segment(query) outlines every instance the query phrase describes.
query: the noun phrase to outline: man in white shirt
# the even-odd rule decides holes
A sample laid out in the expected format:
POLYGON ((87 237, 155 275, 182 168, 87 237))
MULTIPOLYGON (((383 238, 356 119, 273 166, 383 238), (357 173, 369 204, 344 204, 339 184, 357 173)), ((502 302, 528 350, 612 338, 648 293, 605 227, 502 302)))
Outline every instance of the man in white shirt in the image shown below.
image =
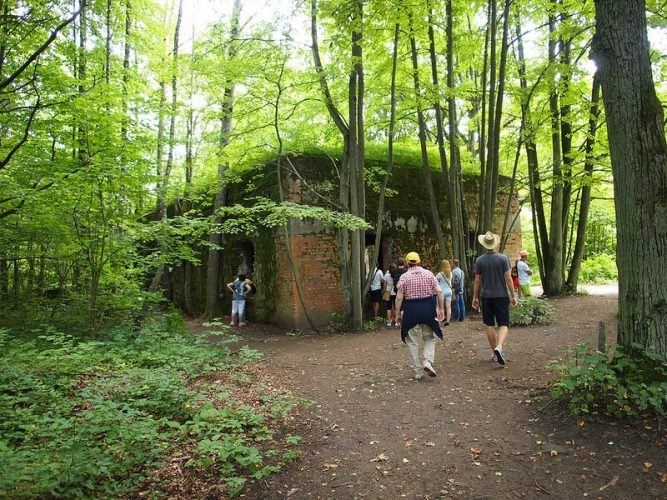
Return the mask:
POLYGON ((519 282, 519 295, 523 297, 531 297, 530 278, 533 272, 528 265, 527 260, 529 253, 525 250, 521 250, 519 253, 520 259, 516 264, 519 282))

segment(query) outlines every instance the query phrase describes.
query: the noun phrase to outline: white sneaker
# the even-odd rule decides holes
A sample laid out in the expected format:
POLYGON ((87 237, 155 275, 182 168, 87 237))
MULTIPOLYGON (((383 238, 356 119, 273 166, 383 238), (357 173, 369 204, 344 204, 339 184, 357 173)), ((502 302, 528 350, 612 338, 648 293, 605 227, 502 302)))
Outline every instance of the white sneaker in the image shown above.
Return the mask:
POLYGON ((504 356, 501 348, 497 348, 493 350, 499 364, 504 365, 506 364, 504 356))
POLYGON ((419 373, 417 373, 413 376, 413 380, 417 381, 421 381, 423 377, 423 374, 419 373))
POLYGON ((423 366, 424 370, 428 375, 432 377, 436 377, 436 373, 432 366, 432 365, 429 361, 425 360, 423 366))

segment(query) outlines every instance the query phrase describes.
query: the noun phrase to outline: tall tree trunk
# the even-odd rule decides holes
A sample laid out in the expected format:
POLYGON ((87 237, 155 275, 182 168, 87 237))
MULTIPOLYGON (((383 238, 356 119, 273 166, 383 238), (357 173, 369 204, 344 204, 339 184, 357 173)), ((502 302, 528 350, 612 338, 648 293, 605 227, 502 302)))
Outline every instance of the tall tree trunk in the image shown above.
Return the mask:
POLYGON ((428 197, 432 223, 438 244, 439 256, 441 260, 446 258, 446 248, 434 189, 432 179, 432 175, 428 157, 428 153, 426 139, 426 126, 422 102, 422 91, 419 76, 419 67, 416 43, 412 18, 410 18, 410 39, 413 79, 417 110, 419 137, 422 161, 422 178, 428 197))
POLYGON ((614 184, 615 204, 617 223, 617 262, 619 275, 618 341, 627 348, 636 342, 646 349, 655 350, 667 359, 667 281, 656 275, 656 270, 667 269, 667 144, 665 139, 663 110, 654 88, 647 34, 645 4, 644 0, 595 0, 596 12, 596 33, 593 40, 592 55, 599 70, 606 115, 614 184))
MULTIPOLYGON (((365 197, 364 193, 365 185, 363 178, 364 145, 363 114, 363 70, 360 63, 362 54, 361 45, 362 34, 356 27, 352 32, 352 57, 355 63, 350 73, 348 89, 348 101, 350 162, 349 166, 350 182, 350 213, 363 218, 364 210, 361 205, 365 197)), ((365 230, 353 230, 351 236, 351 288, 352 310, 352 329, 358 331, 363 329, 363 298, 362 294, 365 241, 365 230)), ((354 4, 353 25, 359 26, 361 23, 362 5, 360 1, 354 4)), ((370 267, 374 270, 374 263, 370 263, 370 267)))
POLYGON ((505 0, 503 12, 503 28, 501 42, 500 65, 498 73, 498 84, 494 115, 495 124, 493 128, 495 136, 493 143, 493 147, 490 151, 490 156, 493 165, 491 178, 492 186, 490 195, 491 199, 489 217, 489 224, 486 228, 490 228, 494 225, 495 205, 496 207, 499 179, 500 151, 500 143, 501 121, 503 114, 503 106, 509 43, 508 45, 509 31, 509 19, 511 0, 505 0))
MULTIPOLYGON (((454 227, 455 215, 453 207, 456 203, 452 190, 452 183, 445 145, 444 121, 442 108, 440 103, 441 95, 439 81, 439 73, 437 65, 437 56, 435 44, 435 35, 432 2, 432 0, 427 0, 428 20, 429 58, 430 58, 431 78, 435 96, 433 100, 433 106, 435 115, 436 129, 436 138, 442 173, 444 189, 447 197, 449 207, 450 225, 452 229, 452 241, 454 241, 454 227)), ((448 40, 447 38, 448 46, 448 64, 450 53, 449 39, 450 27, 448 18, 448 40)), ((448 78, 452 75, 448 73, 448 78)), ((452 120, 450 116, 450 125, 452 120)))
POLYGON ((581 197, 578 218, 576 240, 566 283, 566 288, 568 292, 576 292, 578 283, 578 277, 585 249, 585 242, 586 230, 591 199, 591 186, 594 164, 593 151, 600 112, 599 104, 600 86, 600 81, 599 72, 596 72, 593 79, 591 101, 589 113, 588 132, 585 147, 584 182, 581 191, 581 197))
MULTIPOLYGON (((348 96, 349 126, 335 105, 326 78, 320 55, 317 28, 317 0, 311 0, 311 34, 313 59, 326 107, 332 120, 339 130, 343 139, 343 147, 340 170, 339 203, 341 209, 354 214, 355 208, 351 200, 352 191, 359 188, 353 162, 359 161, 359 134, 363 135, 363 130, 359 130, 364 118, 356 118, 359 108, 357 77, 351 74, 348 87, 348 96)), ((345 308, 345 320, 350 321, 352 330, 362 328, 361 275, 361 258, 360 251, 365 239, 361 237, 361 231, 353 231, 339 230, 339 255, 342 289, 345 308)), ((357 195, 355 203, 359 201, 357 195)))
MULTIPOLYGON (((196 124, 194 110, 194 65, 196 60, 195 43, 195 28, 193 24, 191 38, 193 47, 190 59, 190 74, 188 104, 188 109, 186 121, 185 156, 184 168, 185 172, 184 199, 182 203, 182 210, 187 213, 191 208, 192 187, 194 163, 194 136, 196 124)), ((195 312, 195 304, 193 294, 193 263, 189 261, 183 262, 184 278, 183 289, 184 307, 186 312, 191 315, 195 312)))
MULTIPOLYGON (((6 77, 4 73, 4 66, 7 50, 7 32, 9 27, 9 23, 2 22, 4 23, 0 23, 0 81, 3 81, 6 77)), ((9 2, 5 0, 0 0, 0 11, 4 19, 9 19, 9 2)))
POLYGON ((493 229, 495 209, 499 178, 499 160, 501 123, 507 62, 510 0, 505 0, 503 11, 503 25, 500 54, 500 65, 496 71, 497 61, 496 46, 497 26, 496 0, 491 0, 490 10, 491 26, 489 35, 490 39, 490 63, 488 113, 488 137, 486 167, 483 179, 484 186, 483 197, 483 213, 481 230, 484 231, 493 229))
POLYGON ((541 278, 544 279, 545 274, 544 269, 544 253, 548 253, 549 238, 544 207, 537 147, 535 139, 536 128, 531 117, 530 102, 534 87, 528 92, 522 32, 520 24, 517 19, 516 32, 518 68, 520 86, 524 96, 521 101, 521 109, 523 142, 526 151, 531 207, 533 215, 533 229, 537 260, 541 278))
MULTIPOLYGON (((178 96, 178 57, 180 44, 179 39, 183 10, 183 0, 179 0, 179 4, 176 23, 173 40, 172 55, 171 78, 171 104, 168 111, 170 115, 170 121, 168 137, 168 152, 167 161, 164 170, 159 174, 157 192, 157 211, 158 220, 167 220, 167 192, 170 177, 173 166, 176 119, 178 96)), ((165 265, 160 263, 149 288, 151 292, 156 291, 161 283, 165 265)), ((164 106, 163 98, 166 99, 166 82, 162 82, 161 89, 161 110, 164 106)), ((158 155, 162 149, 158 143, 158 155)))
MULTIPOLYGON (((365 157, 365 79, 363 61, 363 0, 358 0, 355 9, 355 14, 357 18, 355 24, 360 27, 353 32, 352 53, 352 57, 355 62, 353 70, 356 76, 357 84, 357 94, 355 115, 357 123, 357 165, 358 169, 357 176, 359 198, 358 205, 358 216, 365 220, 366 210, 365 157)), ((365 238, 364 236, 360 249, 362 260, 365 252, 365 238)), ((360 235, 364 235, 363 229, 360 235)))
MULTIPOLYGON (((398 47, 400 32, 400 26, 397 22, 395 26, 393 44, 391 81, 390 88, 390 119, 388 131, 388 154, 387 167, 379 193, 378 206, 378 210, 376 220, 376 229, 375 238, 372 255, 370 261, 372 263, 378 261, 381 242, 382 231, 384 215, 384 204, 386 189, 394 165, 393 158, 393 153, 396 113, 396 79, 398 55, 398 47)), ((364 293, 368 292, 374 276, 372 272, 368 274, 364 289, 364 293)))
POLYGON ((120 188, 120 209, 121 215, 127 214, 129 208, 128 206, 126 178, 128 171, 127 159, 125 151, 129 133, 129 115, 128 117, 129 103, 130 57, 131 53, 132 15, 131 0, 126 0, 125 9, 125 24, 123 46, 123 66, 121 94, 121 111, 122 115, 120 132, 122 144, 120 158, 121 187, 120 188))
POLYGON ((494 160, 492 156, 497 138, 495 128, 496 80, 497 52, 496 48, 497 38, 497 17, 496 0, 488 0, 488 83, 487 140, 486 144, 482 144, 482 149, 486 155, 485 164, 485 169, 480 180, 483 184, 482 195, 480 199, 481 225, 477 230, 484 231, 492 229, 493 207, 492 191, 493 187, 494 160))
MULTIPOLYGON (((549 101, 551 125, 552 161, 552 187, 551 206, 549 224, 549 252, 545 253, 543 286, 545 295, 558 295, 562 292, 563 276, 563 194, 564 190, 563 177, 560 125, 559 94, 555 68, 556 62, 556 50, 557 42, 555 38, 556 20, 554 15, 549 15, 549 63, 553 69, 553 78, 550 91, 549 101)), ((557 0, 552 0, 553 4, 557 0)))
POLYGON ((451 199, 450 205, 453 257, 460 259, 460 266, 467 276, 468 269, 465 257, 468 249, 467 234, 468 221, 464 195, 458 139, 459 135, 455 93, 454 74, 454 18, 451 0, 447 0, 446 9, 447 69, 448 106, 450 159, 451 163, 451 174, 449 178, 449 195, 451 199))
MULTIPOLYGON (((487 130, 487 102, 489 99, 487 91, 487 82, 491 80, 489 76, 490 66, 490 47, 492 37, 495 41, 495 14, 492 17, 492 11, 495 13, 495 0, 488 0, 487 5, 487 18, 484 47, 483 62, 481 77, 481 97, 480 102, 481 116, 479 128, 479 144, 478 148, 480 167, 480 173, 478 191, 478 207, 475 228, 477 233, 483 227, 486 210, 486 181, 488 168, 486 159, 487 143, 486 128, 487 130)), ((472 266, 473 262, 470 258, 468 263, 472 266)), ((494 55, 495 53, 495 42, 494 43, 494 55)), ((474 245, 478 245, 475 241, 474 245)))
POLYGON ((107 0, 105 18, 106 35, 105 38, 105 65, 104 70, 105 82, 108 86, 111 81, 111 57, 112 35, 113 31, 112 26, 112 0, 107 0))
MULTIPOLYGON (((224 278, 220 272, 221 267, 223 235, 218 230, 213 230, 209 236, 209 242, 210 246, 207 258, 206 293, 206 309, 204 316, 209 319, 222 314, 220 298, 224 289, 224 278)), ((221 108, 219 144, 219 152, 220 156, 229 143, 232 128, 235 90, 235 81, 231 78, 227 78, 223 93, 223 100, 221 108)), ((217 173, 218 187, 214 201, 214 222, 221 222, 216 212, 227 204, 227 189, 224 181, 228 165, 222 159, 218 165, 217 173)), ((237 51, 236 47, 240 31, 241 0, 235 0, 230 23, 228 59, 232 60, 236 55, 237 51)))
POLYGON ((190 74, 188 102, 188 108, 186 121, 185 156, 185 187, 186 191, 185 196, 189 198, 192 185, 193 175, 193 158, 195 123, 194 105, 195 79, 194 66, 196 59, 194 47, 195 45, 195 29, 193 25, 191 40, 192 38, 193 48, 190 59, 190 74))
MULTIPOLYGON (((93 336, 96 332, 99 315, 98 309, 99 285, 100 275, 97 271, 95 249, 88 246, 85 250, 89 270, 88 297, 88 333, 93 336)), ((79 25, 78 40, 79 46, 77 68, 78 87, 78 95, 83 96, 86 91, 87 65, 87 53, 86 49, 88 30, 88 9, 82 6, 79 18, 79 25)), ((87 117, 82 116, 76 128, 76 157, 82 167, 89 163, 87 117)))
MULTIPOLYGON (((83 96, 86 91, 87 65, 86 47, 88 27, 88 12, 86 7, 81 7, 81 12, 79 18, 78 45, 77 60, 75 73, 78 80, 77 91, 79 96, 83 96)), ((87 130, 86 121, 87 117, 80 115, 78 121, 75 131, 75 141, 76 147, 75 156, 82 166, 88 164, 89 156, 87 150, 87 137, 86 139, 87 130)))
MULTIPOLYGON (((436 125, 436 137, 443 176, 443 182, 448 204, 451 234, 451 252, 454 257, 465 255, 467 246, 465 237, 462 205, 464 201, 462 194, 458 140, 458 133, 454 86, 453 19, 451 0, 447 1, 446 8, 447 22, 446 26, 447 44, 447 102, 448 106, 447 110, 449 129, 449 150, 451 164, 448 164, 447 155, 445 147, 445 135, 443 121, 443 114, 440 103, 439 78, 439 72, 437 66, 437 55, 435 45, 435 35, 433 13, 431 0, 427 0, 429 51, 432 83, 437 92, 434 101, 434 106, 436 125)), ((466 265, 464 261, 461 266, 465 271, 466 265)))
MULTIPOLYGON (((559 93, 560 97, 559 104, 560 136, 561 141, 563 186, 561 223, 563 235, 563 250, 561 254, 561 268, 565 270, 568 255, 564 248, 568 241, 567 237, 570 212, 570 206, 572 191, 572 167, 573 163, 572 152, 572 141, 571 106, 568 102, 568 98, 571 75, 571 41, 562 39, 562 35, 558 42, 560 57, 560 88, 559 93)), ((561 24, 566 17, 562 11, 559 15, 561 24)))

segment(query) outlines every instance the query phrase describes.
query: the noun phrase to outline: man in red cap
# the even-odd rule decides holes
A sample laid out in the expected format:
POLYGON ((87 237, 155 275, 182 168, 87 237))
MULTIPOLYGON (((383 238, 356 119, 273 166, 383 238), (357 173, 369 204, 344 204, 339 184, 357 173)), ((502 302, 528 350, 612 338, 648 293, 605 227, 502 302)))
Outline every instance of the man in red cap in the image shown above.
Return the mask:
POLYGON ((415 380, 421 380, 423 375, 422 368, 429 376, 435 377, 436 373, 433 367, 435 348, 435 335, 443 339, 440 323, 444 318, 444 295, 433 273, 423 268, 421 264, 419 255, 415 252, 409 252, 405 259, 408 265, 408 271, 401 276, 398 282, 398 290, 396 298, 397 324, 401 326, 401 339, 407 345, 415 380), (419 343, 419 335, 423 340, 423 361, 420 362, 419 343), (437 295, 437 306, 433 297, 437 295))

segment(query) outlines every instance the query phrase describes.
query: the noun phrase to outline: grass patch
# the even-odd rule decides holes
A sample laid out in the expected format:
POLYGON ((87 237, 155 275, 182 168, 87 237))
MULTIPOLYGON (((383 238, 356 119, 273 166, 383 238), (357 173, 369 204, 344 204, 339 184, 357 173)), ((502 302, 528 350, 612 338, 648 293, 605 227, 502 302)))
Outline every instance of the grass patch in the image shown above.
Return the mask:
POLYGON ((135 491, 152 471, 159 469, 175 450, 190 449, 189 468, 213 470, 226 487, 226 493, 230 495, 240 492, 247 480, 258 479, 287 463, 296 453, 292 448, 298 437, 292 437, 287 458, 284 443, 278 444, 284 455, 275 451, 276 428, 297 402, 291 395, 254 383, 248 372, 260 354, 246 347, 232 353, 224 344, 234 339, 220 330, 221 344, 212 347, 204 342, 205 335, 189 334, 163 318, 135 333, 123 331, 112 332, 103 340, 83 340, 49 328, 34 333, 31 338, 17 337, 7 330, 0 331, 0 497, 75 497, 123 496, 135 491), (248 385, 253 385, 253 404, 249 405, 243 398, 248 385))

